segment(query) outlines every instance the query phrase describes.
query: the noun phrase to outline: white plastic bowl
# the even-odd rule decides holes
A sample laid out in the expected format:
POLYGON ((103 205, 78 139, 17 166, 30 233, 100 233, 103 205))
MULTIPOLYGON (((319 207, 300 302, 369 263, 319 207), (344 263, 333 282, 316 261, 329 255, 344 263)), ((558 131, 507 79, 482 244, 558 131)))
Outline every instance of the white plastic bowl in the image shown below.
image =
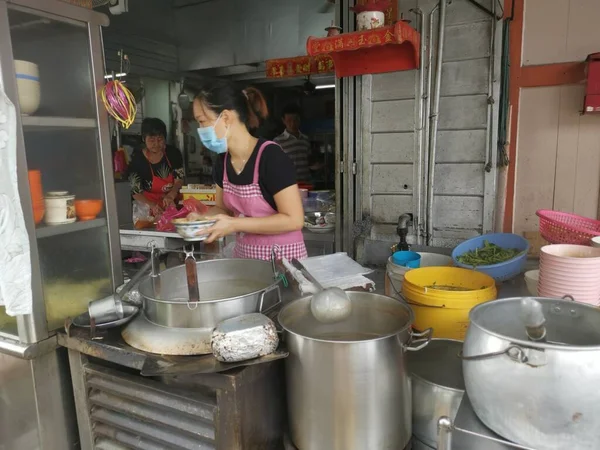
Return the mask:
POLYGON ((36 64, 28 61, 14 60, 17 81, 18 97, 21 114, 29 115, 35 113, 39 107, 40 103, 41 93, 39 77, 39 69, 36 64))
POLYGON ((528 291, 533 296, 538 296, 539 270, 531 270, 526 272, 525 272, 524 276, 528 291))
POLYGON ((205 230, 212 226, 217 221, 215 220, 189 221, 186 222, 182 221, 178 221, 181 219, 176 219, 172 221, 172 222, 175 227, 177 232, 187 241, 202 241, 208 238, 208 234, 206 234, 205 230))

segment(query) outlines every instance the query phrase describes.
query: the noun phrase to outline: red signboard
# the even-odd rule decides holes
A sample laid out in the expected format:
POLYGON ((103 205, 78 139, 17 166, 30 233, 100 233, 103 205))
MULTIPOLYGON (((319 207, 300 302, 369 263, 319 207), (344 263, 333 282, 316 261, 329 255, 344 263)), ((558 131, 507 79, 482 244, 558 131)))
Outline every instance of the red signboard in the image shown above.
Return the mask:
POLYGON ((362 75, 369 73, 380 73, 414 69, 419 67, 420 34, 405 22, 399 21, 394 25, 375 29, 343 34, 329 37, 309 37, 307 44, 307 53, 312 56, 327 55, 333 59, 337 77, 362 75))
POLYGON ((328 55, 319 55, 314 57, 308 56, 303 56, 291 58, 285 58, 269 60, 266 61, 266 72, 267 78, 281 78, 307 76, 310 75, 332 73, 334 72, 334 64, 332 58, 328 55))

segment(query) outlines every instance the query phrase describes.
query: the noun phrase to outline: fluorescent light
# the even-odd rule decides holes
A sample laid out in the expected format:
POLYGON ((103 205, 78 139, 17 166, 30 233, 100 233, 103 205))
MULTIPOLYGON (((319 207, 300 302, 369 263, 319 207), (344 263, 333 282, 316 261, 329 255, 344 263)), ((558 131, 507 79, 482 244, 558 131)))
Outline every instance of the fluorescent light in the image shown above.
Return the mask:
POLYGON ((328 84, 326 85, 319 85, 315 86, 315 89, 326 89, 335 88, 335 84, 328 84))
MULTIPOLYGON (((114 76, 118 78, 122 77, 124 77, 128 74, 124 73, 118 73, 114 76)), ((113 75, 109 74, 104 76, 104 79, 109 79, 113 78, 113 75)))

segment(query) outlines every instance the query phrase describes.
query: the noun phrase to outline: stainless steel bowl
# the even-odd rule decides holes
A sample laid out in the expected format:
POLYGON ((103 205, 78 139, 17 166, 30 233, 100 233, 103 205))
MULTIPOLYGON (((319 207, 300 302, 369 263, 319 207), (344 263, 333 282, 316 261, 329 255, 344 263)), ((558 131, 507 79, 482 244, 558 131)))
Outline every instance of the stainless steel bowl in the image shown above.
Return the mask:
POLYGON ((336 220, 335 219, 335 213, 329 212, 319 211, 321 212, 306 212, 304 216, 305 220, 305 223, 312 225, 320 226, 325 225, 334 225, 336 220))

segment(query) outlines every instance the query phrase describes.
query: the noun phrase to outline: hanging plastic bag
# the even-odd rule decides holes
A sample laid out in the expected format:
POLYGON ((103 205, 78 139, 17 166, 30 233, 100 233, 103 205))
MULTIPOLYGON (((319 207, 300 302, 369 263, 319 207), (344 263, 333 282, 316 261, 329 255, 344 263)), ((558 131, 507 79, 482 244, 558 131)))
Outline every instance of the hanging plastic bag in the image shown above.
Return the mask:
POLYGON ((167 207, 160 217, 157 221, 156 226, 157 231, 175 231, 175 227, 172 223, 173 219, 181 218, 185 218, 189 214, 189 210, 185 207, 178 211, 175 206, 171 205, 172 206, 167 207))
POLYGON ((152 215, 149 204, 144 203, 137 201, 133 201, 133 209, 132 214, 134 226, 135 229, 142 229, 152 227, 154 223, 154 218, 152 215))
POLYGON ((190 213, 192 212, 197 213, 203 215, 209 210, 209 206, 206 205, 200 201, 195 198, 191 197, 183 201, 184 209, 187 209, 190 213))

